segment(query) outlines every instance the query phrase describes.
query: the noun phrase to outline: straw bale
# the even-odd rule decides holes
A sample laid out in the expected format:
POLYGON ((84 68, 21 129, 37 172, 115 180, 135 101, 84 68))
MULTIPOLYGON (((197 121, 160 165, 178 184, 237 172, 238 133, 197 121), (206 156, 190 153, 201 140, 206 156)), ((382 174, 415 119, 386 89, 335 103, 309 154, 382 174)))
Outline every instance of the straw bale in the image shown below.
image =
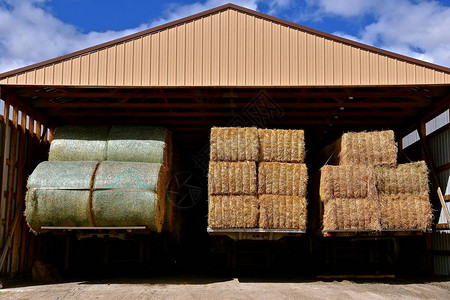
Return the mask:
POLYGON ((375 172, 377 180, 377 190, 380 195, 386 195, 407 194, 419 196, 420 195, 429 195, 428 172, 427 166, 424 161, 405 164, 401 164, 397 166, 393 166, 385 165, 375 166, 375 172))
POLYGON ((259 195, 260 211, 259 225, 261 228, 282 229, 295 229, 306 230, 307 216, 307 203, 305 197, 297 196, 266 195, 265 195, 259 195))
POLYGON ((107 160, 112 161, 145 162, 146 163, 162 163, 169 171, 171 167, 172 151, 172 141, 170 131, 162 127, 146 126, 133 126, 113 126, 110 132, 107 151, 107 160))
POLYGON ((89 205, 90 193, 89 189, 85 190, 71 190, 43 189, 32 188, 28 190, 26 197, 26 205, 25 214, 28 226, 34 231, 39 233, 41 226, 92 226, 89 205))
POLYGON ((340 140, 340 154, 339 165, 357 165, 361 164, 363 165, 386 164, 396 164, 397 160, 397 149, 396 149, 394 133, 391 129, 386 131, 360 132, 350 132, 343 134, 340 140))
POLYGON ((209 202, 208 225, 211 228, 253 228, 258 226, 258 219, 259 213, 258 204, 258 200, 256 196, 238 196, 234 195, 230 196, 226 195, 224 196, 209 196, 209 202))
POLYGON ((417 196, 408 194, 398 194, 394 195, 381 195, 380 199, 381 221, 383 229, 411 229, 422 230, 424 231, 431 228, 432 221, 433 217, 432 210, 428 195, 421 195, 417 196))
POLYGON ((304 130, 290 130, 268 129, 258 129, 260 149, 259 157, 260 161, 273 162, 289 162, 304 163, 305 155, 304 130))
POLYGON ((172 180, 169 185, 167 191, 165 199, 164 219, 165 221, 163 226, 163 230, 173 233, 176 229, 177 207, 176 203, 177 199, 176 197, 177 191, 175 180, 172 180))
POLYGON ((324 203, 323 220, 323 231, 338 230, 381 230, 379 206, 377 201, 373 201, 366 198, 333 198, 324 203))
POLYGON ((28 191, 26 197, 26 204, 25 215, 29 226, 34 232, 39 232, 41 226, 92 226, 89 203, 90 195, 91 178, 97 164, 97 162, 47 161, 39 164, 30 176, 27 183, 28 191))
POLYGON ((333 166, 327 165, 321 168, 320 193, 320 198, 324 202, 334 198, 365 198, 376 199, 377 195, 375 173, 374 175, 373 167, 360 165, 356 166, 333 166))
POLYGON ((166 169, 162 164, 152 163, 126 162, 117 162, 108 161, 100 163, 95 177, 92 201, 92 209, 96 226, 133 226, 144 225, 157 232, 161 231, 164 220, 165 200, 168 184, 168 173, 166 169))
POLYGON ((210 161, 208 180, 209 195, 255 195, 257 191, 257 183, 256 162, 251 161, 241 162, 218 162, 210 161))
POLYGON ((157 194, 151 191, 126 191, 125 190, 97 190, 93 192, 92 201, 92 210, 96 226, 104 226, 108 227, 121 226, 146 226, 150 229, 160 232, 164 221, 164 211, 160 211, 164 206, 164 199, 158 198, 157 194))
POLYGON ((258 131, 256 127, 213 127, 211 128, 210 145, 210 161, 258 161, 259 151, 258 131))
POLYGON ((109 134, 109 126, 99 126, 95 127, 89 126, 64 126, 55 128, 53 139, 50 146, 49 155, 49 161, 101 161, 106 159, 107 141, 109 134))
POLYGON ((286 195, 305 197, 308 179, 307 169, 305 164, 291 163, 261 162, 259 165, 259 172, 258 176, 259 184, 258 193, 261 194, 286 195))
POLYGON ((98 162, 92 161, 44 161, 39 164, 28 178, 27 184, 27 188, 44 188, 72 189, 89 190, 90 188, 92 175, 98 162))

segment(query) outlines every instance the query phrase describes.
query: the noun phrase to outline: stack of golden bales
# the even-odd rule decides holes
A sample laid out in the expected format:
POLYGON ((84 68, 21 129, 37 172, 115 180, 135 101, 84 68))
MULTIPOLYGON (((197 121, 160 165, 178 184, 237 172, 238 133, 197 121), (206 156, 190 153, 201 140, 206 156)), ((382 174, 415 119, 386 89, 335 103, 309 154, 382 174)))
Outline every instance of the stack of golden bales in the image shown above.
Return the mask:
POLYGON ((303 130, 280 130, 260 129, 258 131, 260 146, 260 160, 258 178, 259 183, 258 190, 260 209, 259 227, 263 228, 284 229, 297 229, 306 230, 307 211, 306 208, 306 190, 308 177, 307 170, 304 160, 305 155, 304 134, 303 130))
POLYGON ((340 165, 336 166, 325 165, 321 170, 320 195, 323 206, 323 230, 373 230, 396 229, 414 229, 425 230, 431 228, 431 207, 428 194, 428 174, 425 162, 397 165, 395 140, 393 131, 376 131, 372 132, 347 133, 331 147, 335 151, 332 155, 340 165))
POLYGON ((263 228, 306 229, 306 200, 307 170, 304 161, 305 151, 303 130, 273 130, 250 128, 211 128, 211 147, 208 186, 209 194, 209 207, 208 222, 210 228, 252 228, 259 227, 263 228), (259 175, 257 175, 257 162, 260 162, 258 167, 259 175))
POLYGON ((259 215, 257 193, 257 170, 256 161, 258 160, 259 150, 258 133, 256 128, 211 128, 211 139, 209 173, 208 180, 209 206, 208 222, 210 228, 250 228, 257 227, 259 215))
POLYGON ((398 165, 397 167, 387 166, 375 166, 375 173, 377 177, 377 189, 379 197, 381 216, 382 229, 416 229, 425 230, 431 228, 432 218, 432 211, 429 199, 428 171, 425 162, 421 161, 419 162, 398 165))

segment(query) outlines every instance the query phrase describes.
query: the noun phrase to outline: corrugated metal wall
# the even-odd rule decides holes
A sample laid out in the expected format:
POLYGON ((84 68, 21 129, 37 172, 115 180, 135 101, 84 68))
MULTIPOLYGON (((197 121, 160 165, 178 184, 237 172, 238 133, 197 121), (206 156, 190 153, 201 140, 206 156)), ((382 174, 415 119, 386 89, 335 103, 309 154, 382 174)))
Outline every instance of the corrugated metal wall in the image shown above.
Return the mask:
POLYGON ((219 12, 166 29, 98 50, 0 80, 0 84, 103 86, 313 86, 429 84, 450 83, 450 74, 355 47, 265 19, 232 9, 219 12))
POLYGON ((436 232, 432 234, 432 244, 434 255, 433 254, 434 266, 434 272, 435 274, 447 276, 450 275, 450 235, 449 230, 445 232, 436 232))
MULTIPOLYGON (((437 173, 438 180, 444 195, 450 195, 450 168, 444 167, 450 165, 450 129, 446 129, 441 132, 437 131, 448 124, 449 124, 449 110, 447 110, 426 124, 426 128, 427 136, 429 133, 428 142, 431 157, 432 157, 437 173)), ((450 275, 450 230, 433 233, 432 240, 434 267, 435 274, 442 275, 450 275)), ((438 224, 446 224, 447 222, 443 209, 441 209, 438 224)), ((450 211, 450 202, 446 202, 446 206, 450 211)))

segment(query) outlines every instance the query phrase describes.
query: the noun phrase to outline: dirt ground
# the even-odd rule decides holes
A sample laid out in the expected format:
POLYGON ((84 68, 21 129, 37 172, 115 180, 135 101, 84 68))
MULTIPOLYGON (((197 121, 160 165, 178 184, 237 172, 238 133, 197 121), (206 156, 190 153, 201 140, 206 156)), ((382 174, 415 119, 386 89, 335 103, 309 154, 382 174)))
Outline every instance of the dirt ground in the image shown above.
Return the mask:
POLYGON ((252 277, 226 278, 200 277, 192 276, 171 276, 133 279, 123 278, 92 280, 73 280, 60 283, 48 284, 40 284, 24 281, 3 282, 4 287, 0 291, 0 299, 134 299, 253 299, 372 299, 450 299, 450 279, 413 280, 389 279, 367 280, 343 280, 297 279, 264 279, 252 277))

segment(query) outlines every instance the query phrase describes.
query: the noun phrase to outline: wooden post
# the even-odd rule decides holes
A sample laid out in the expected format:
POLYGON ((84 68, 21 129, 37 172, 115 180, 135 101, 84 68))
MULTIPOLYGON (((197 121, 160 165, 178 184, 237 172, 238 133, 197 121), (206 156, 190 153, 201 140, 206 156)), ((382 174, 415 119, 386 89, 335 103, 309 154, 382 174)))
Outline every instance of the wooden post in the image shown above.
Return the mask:
MULTIPOLYGON (((27 175, 31 174, 34 167, 33 154, 35 150, 34 143, 35 142, 34 135, 34 118, 30 115, 28 115, 28 119, 29 125, 28 123, 27 137, 28 141, 27 142, 27 167, 26 165, 27 171, 27 175)), ((33 234, 29 234, 29 241, 27 257, 26 268, 27 272, 31 270, 34 258, 35 245, 36 241, 36 237, 33 234)))
MULTIPOLYGON (((24 256, 19 255, 19 251, 20 245, 21 240, 27 241, 21 237, 22 229, 23 210, 25 199, 24 195, 25 181, 25 169, 26 139, 26 134, 24 126, 25 115, 22 111, 21 120, 21 125, 16 132, 19 132, 19 155, 17 161, 17 177, 16 198, 16 202, 15 211, 20 212, 20 219, 19 226, 16 227, 16 231, 14 233, 11 273, 14 274, 19 271, 19 260, 22 261, 24 256)), ((26 247, 24 242, 22 248, 26 247)))
MULTIPOLYGON (((5 206, 7 203, 6 194, 5 196, 6 191, 7 165, 7 152, 9 148, 9 115, 10 107, 9 103, 6 99, 4 105, 4 116, 3 120, 4 124, 4 133, 5 131, 4 138, 3 151, 2 172, 0 188, 0 212, 4 211, 5 206)), ((8 235, 5 229, 6 224, 1 224, 0 225, 0 247, 4 246, 5 238, 5 234, 8 235)), ((1 219, 2 223, 3 223, 4 219, 1 219)), ((0 272, 1 274, 1 269, 0 272)))
MULTIPOLYGON (((16 161, 17 139, 17 133, 18 113, 17 109, 13 107, 12 117, 9 154, 8 165, 9 165, 8 172, 7 188, 6 207, 6 218, 5 231, 7 234, 12 236, 15 232, 11 231, 16 229, 11 227, 13 224, 10 223, 14 221, 14 225, 17 224, 14 220, 14 215, 17 215, 14 210, 15 206, 15 183, 16 161)), ((6 248, 8 246, 10 245, 5 245, 4 251, 6 248)), ((16 221, 19 222, 19 220, 16 221)))

